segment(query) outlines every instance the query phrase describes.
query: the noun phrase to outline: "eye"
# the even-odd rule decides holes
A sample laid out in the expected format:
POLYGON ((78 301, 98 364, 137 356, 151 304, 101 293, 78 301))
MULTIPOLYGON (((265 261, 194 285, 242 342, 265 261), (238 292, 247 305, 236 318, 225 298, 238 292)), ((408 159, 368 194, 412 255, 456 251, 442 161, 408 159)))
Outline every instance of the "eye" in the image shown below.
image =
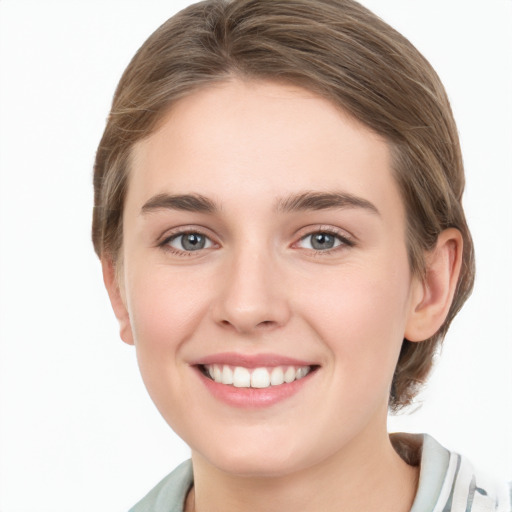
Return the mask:
POLYGON ((175 235, 165 241, 165 245, 169 246, 179 251, 190 252, 197 251, 211 247, 213 244, 211 240, 206 236, 197 232, 188 232, 175 235))
POLYGON ((312 233, 301 238, 298 244, 301 248, 314 250, 317 251, 327 251, 343 245, 353 246, 353 244, 345 238, 339 235, 332 233, 322 231, 318 232, 312 233))

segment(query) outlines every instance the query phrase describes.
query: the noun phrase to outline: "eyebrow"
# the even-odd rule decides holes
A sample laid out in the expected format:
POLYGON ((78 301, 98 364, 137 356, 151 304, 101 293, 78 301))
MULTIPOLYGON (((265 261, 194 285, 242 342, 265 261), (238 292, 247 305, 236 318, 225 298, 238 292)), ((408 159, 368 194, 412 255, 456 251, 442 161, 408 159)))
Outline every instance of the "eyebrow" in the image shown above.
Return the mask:
POLYGON ((379 211, 375 205, 366 199, 344 192, 327 192, 308 191, 292 195, 278 201, 276 211, 287 213, 298 211, 355 208, 361 208, 375 214, 380 215, 379 211))
MULTIPOLYGON (((328 192, 307 191, 291 195, 278 200, 275 207, 276 212, 283 213, 291 213, 300 211, 355 208, 361 208, 375 214, 380 215, 379 211, 375 205, 366 199, 344 192, 328 192)), ((214 201, 200 194, 182 194, 172 195, 163 193, 153 196, 142 206, 141 213, 145 214, 160 210, 174 210, 213 214, 221 210, 214 201)))
POLYGON ((214 202, 206 197, 199 194, 183 194, 179 195, 159 194, 149 199, 142 207, 141 212, 144 214, 159 210, 166 209, 185 211, 207 213, 214 213, 219 209, 214 202))

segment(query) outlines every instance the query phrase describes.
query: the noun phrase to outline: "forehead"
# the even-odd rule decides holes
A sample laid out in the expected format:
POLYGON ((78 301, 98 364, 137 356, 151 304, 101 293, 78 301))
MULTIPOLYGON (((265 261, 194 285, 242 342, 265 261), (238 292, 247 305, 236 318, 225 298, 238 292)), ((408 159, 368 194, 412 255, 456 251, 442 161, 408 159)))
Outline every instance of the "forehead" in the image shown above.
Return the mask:
POLYGON ((384 139, 328 101, 302 88, 282 84, 233 80, 201 89, 176 102, 166 115, 160 126, 152 135, 136 144, 132 154, 127 204, 136 203, 139 207, 152 196, 163 193, 200 193, 220 201, 231 200, 264 202, 302 190, 341 190, 382 204, 388 200, 401 202, 391 170, 389 147, 384 139))

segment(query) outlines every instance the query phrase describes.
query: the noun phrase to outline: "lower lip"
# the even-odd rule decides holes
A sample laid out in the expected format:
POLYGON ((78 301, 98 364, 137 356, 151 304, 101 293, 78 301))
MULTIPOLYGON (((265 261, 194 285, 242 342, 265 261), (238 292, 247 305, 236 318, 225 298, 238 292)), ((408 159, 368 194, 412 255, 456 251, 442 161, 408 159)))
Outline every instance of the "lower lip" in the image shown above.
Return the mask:
POLYGON ((205 386, 215 398, 231 406, 243 408, 261 408, 268 407, 285 400, 299 392, 310 380, 316 371, 312 371, 302 378, 293 382, 265 388, 241 388, 230 385, 218 383, 207 377, 196 367, 197 372, 205 386))

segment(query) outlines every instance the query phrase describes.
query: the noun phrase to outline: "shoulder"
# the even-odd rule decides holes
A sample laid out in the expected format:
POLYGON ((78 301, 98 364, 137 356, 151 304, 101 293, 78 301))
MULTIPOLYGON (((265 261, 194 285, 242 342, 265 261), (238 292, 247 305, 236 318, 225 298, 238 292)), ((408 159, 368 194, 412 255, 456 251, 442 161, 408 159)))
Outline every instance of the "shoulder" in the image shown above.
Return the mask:
POLYGON ((129 512, 183 512, 183 505, 188 491, 192 485, 193 481, 192 465, 190 460, 184 462, 155 486, 144 498, 131 508, 129 512))
MULTIPOLYGON (((424 435, 421 459, 420 479, 417 497, 428 498, 434 506, 427 509, 433 512, 512 512, 512 506, 511 485, 488 476, 477 469, 464 456, 446 449, 429 436, 424 435)), ((411 512, 415 512, 414 505, 411 512)))

